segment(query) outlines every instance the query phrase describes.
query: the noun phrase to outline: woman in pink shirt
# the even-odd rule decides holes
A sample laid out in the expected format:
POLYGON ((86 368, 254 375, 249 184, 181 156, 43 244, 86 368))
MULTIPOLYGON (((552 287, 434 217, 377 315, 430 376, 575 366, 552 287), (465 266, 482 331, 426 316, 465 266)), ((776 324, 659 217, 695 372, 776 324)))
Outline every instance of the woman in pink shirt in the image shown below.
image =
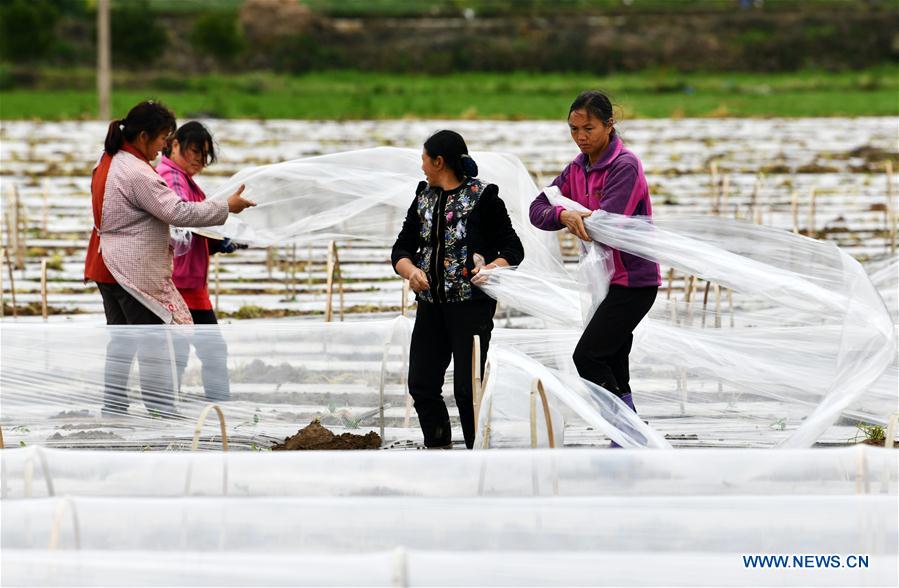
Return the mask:
MULTIPOLYGON (((160 162, 156 170, 170 188, 185 202, 201 203, 207 199, 192 177, 216 161, 215 146, 210 132, 198 121, 190 121, 178 128, 169 144, 165 148, 160 162)), ((195 325, 216 325, 217 319, 208 293, 208 272, 210 255, 217 253, 230 253, 241 247, 227 239, 218 240, 191 233, 189 245, 184 253, 175 256, 173 266, 173 281, 187 306, 195 325)), ((230 394, 227 367, 227 346, 218 329, 196 329, 191 339, 181 336, 176 343, 176 360, 180 385, 192 342, 201 362, 204 387, 207 398, 214 401, 228 400, 230 394)))
MULTIPOLYGON (((570 106, 568 120, 570 134, 581 152, 552 183, 563 195, 590 209, 628 216, 651 217, 652 213, 648 184, 639 158, 623 144, 615 128, 612 105, 608 97, 600 91, 587 91, 580 94, 570 106)), ((575 350, 573 359, 580 376, 601 386, 619 397, 627 406, 636 411, 629 384, 629 357, 635 328, 652 307, 661 281, 658 263, 612 248, 614 268, 608 293, 587 325, 575 350)), ((569 211, 551 204, 542 192, 531 204, 529 214, 532 225, 547 231, 566 229, 580 239, 590 241, 583 219, 593 213, 569 211)))

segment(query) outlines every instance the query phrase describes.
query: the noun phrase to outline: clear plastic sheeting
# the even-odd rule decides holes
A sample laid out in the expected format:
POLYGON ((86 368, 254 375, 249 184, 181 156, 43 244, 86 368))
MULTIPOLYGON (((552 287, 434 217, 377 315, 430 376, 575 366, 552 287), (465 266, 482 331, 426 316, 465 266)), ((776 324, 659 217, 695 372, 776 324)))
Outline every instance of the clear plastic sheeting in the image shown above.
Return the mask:
POLYGON ((523 353, 502 345, 494 345, 488 356, 483 396, 480 401, 476 447, 548 447, 551 435, 554 447, 561 447, 564 442, 565 418, 560 408, 564 406, 588 426, 600 431, 624 447, 671 448, 670 444, 646 424, 617 397, 603 388, 581 378, 548 368, 523 353), (530 396, 522 394, 526 390, 530 390, 530 396))
MULTIPOLYGON (((185 449, 193 447, 194 424, 211 403, 222 409, 228 443, 238 449, 265 449, 317 418, 330 429, 360 433, 378 429, 384 443, 421 439, 417 419, 407 388, 408 357, 412 323, 401 317, 391 320, 356 323, 261 322, 214 325, 117 327, 49 324, 12 324, 4 330, 0 394, 5 441, 12 444, 119 449, 185 449)), ((671 447, 609 393, 577 378, 550 369, 514 348, 532 349, 520 335, 531 331, 500 330, 490 352, 490 370, 480 417, 493 429, 492 441, 478 447, 530 447, 532 429, 540 446, 549 446, 542 399, 533 409, 542 426, 531 427, 532 382, 540 378, 554 424, 553 446, 563 447, 566 422, 595 428, 594 439, 614 438, 627 447, 671 447)), ((204 419, 197 441, 199 449, 218 449, 223 443, 220 424, 213 412, 204 419)))
MULTIPOLYGON (((244 196, 258 204, 238 216, 232 215, 223 226, 197 231, 256 246, 265 246, 333 239, 362 239, 387 244, 393 244, 414 197, 417 184, 424 179, 421 169, 421 150, 378 147, 294 160, 242 170, 220 185, 209 195, 209 199, 225 199, 243 183, 246 187, 244 196)), ((512 222, 524 244, 529 256, 543 264, 559 261, 558 246, 553 235, 528 229, 528 206, 538 191, 527 170, 518 158, 508 153, 471 152, 480 169, 479 178, 485 182, 497 184, 512 222)))
MULTIPOLYGON (((697 375, 796 407, 783 427, 792 431, 782 444, 789 447, 811 446, 841 414, 859 401, 894 363, 897 342, 893 323, 882 298, 859 263, 831 244, 756 225, 712 217, 682 217, 654 221, 596 211, 584 222, 594 241, 664 264, 708 283, 701 304, 657 304, 650 317, 638 329, 631 363, 697 375), (740 306, 731 328, 705 328, 721 326, 721 287, 738 294, 740 306), (709 309, 710 285, 715 284, 715 313, 709 309)), ((535 274, 528 268, 489 270, 487 291, 501 302, 548 321, 577 328, 582 323, 575 308, 583 284, 564 273, 555 279, 550 266, 535 274)), ((643 392, 635 386, 636 403, 643 392)), ((690 401, 686 395, 680 395, 679 402, 690 401)))
MULTIPOLYGON (((405 403, 410 323, 406 318, 361 323, 265 322, 188 326, 107 327, 98 325, 4 324, 0 377, 3 433, 6 445, 159 449, 190 449, 194 425, 206 405, 215 404, 223 410, 230 444, 238 449, 266 448, 318 417, 324 425, 347 430, 397 427, 415 414, 405 403), (391 411, 381 418, 382 408, 391 411)), ((202 449, 219 449, 223 440, 215 412, 207 416, 200 439, 202 449)))
POLYGON ((174 552, 120 551, 113 558, 105 551, 64 551, 36 553, 28 550, 4 549, 0 556, 4 580, 12 585, 55 586, 115 585, 120 586, 238 586, 255 585, 278 586, 451 586, 474 585, 509 586, 546 585, 581 586, 676 585, 703 586, 773 586, 794 585, 839 586, 895 585, 896 556, 888 554, 869 555, 864 561, 870 568, 859 567, 857 556, 850 562, 856 567, 794 567, 782 569, 744 567, 740 553, 582 551, 566 552, 547 550, 519 552, 426 551, 401 549, 365 554, 266 555, 257 553, 174 552))
POLYGON ((858 447, 834 450, 703 450, 674 452, 517 450, 488 452, 336 453, 163 453, 68 451, 31 448, 0 453, 4 498, 0 505, 4 583, 36 585, 185 585, 279 584, 306 585, 562 584, 567 585, 779 585, 787 579, 820 585, 896 585, 899 464, 895 450, 858 447), (804 577, 745 567, 742 557, 760 554, 811 554, 860 555, 868 558, 865 568, 803 569, 804 577))
MULTIPOLYGON (((689 406, 694 398, 683 384, 684 378, 701 378, 723 392, 725 386, 790 407, 775 422, 784 422, 776 442, 789 447, 811 446, 844 411, 859 411, 858 406, 881 407, 884 402, 864 403, 867 391, 881 387, 877 383, 895 362, 896 344, 893 316, 859 264, 831 243, 816 241, 780 230, 714 217, 633 218, 596 211, 585 222, 595 242, 583 248, 580 272, 572 273, 561 263, 555 235, 531 227, 526 212, 538 190, 520 160, 507 154, 474 153, 486 181, 497 183, 527 253, 524 262, 516 270, 489 270, 490 284, 482 287, 506 306, 561 326, 578 329, 602 298, 608 268, 602 253, 607 246, 658 261, 663 265, 705 283, 705 293, 690 300, 657 305, 649 321, 645 321, 633 353, 642 365, 678 374, 678 389, 665 402, 689 406), (722 289, 726 289, 732 328, 721 328, 722 289)), ((420 175, 420 153, 416 150, 378 148, 310 158, 244 170, 225 182, 212 197, 223 198, 242 182, 260 206, 230 220, 218 233, 256 245, 340 237, 372 239, 389 243, 396 234, 420 175)), ((888 293, 895 277, 892 264, 874 276, 888 293)), ((576 203, 551 192, 555 200, 574 208, 576 203)), ((886 415, 860 415, 882 421, 886 415)), ((643 391, 634 386, 637 400, 643 391)))
POLYGON ((812 495, 845 496, 874 494, 896 496, 899 488, 899 452, 862 444, 847 448, 786 450, 774 453, 761 449, 698 449, 671 452, 588 449, 564 451, 546 449, 479 452, 367 452, 117 452, 33 447, 2 452, 2 497, 9 505, 26 498, 81 497, 158 498, 197 497, 367 497, 448 498, 591 497, 662 497, 812 495))

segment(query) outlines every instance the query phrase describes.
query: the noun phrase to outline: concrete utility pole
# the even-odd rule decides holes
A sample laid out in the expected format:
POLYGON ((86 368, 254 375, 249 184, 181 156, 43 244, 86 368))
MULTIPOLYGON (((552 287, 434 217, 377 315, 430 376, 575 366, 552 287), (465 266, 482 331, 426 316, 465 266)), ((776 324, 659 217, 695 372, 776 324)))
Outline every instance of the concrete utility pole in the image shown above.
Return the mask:
POLYGON ((98 0, 97 7, 97 81, 98 103, 98 115, 100 120, 107 121, 111 119, 110 101, 111 93, 111 53, 109 0, 98 0))

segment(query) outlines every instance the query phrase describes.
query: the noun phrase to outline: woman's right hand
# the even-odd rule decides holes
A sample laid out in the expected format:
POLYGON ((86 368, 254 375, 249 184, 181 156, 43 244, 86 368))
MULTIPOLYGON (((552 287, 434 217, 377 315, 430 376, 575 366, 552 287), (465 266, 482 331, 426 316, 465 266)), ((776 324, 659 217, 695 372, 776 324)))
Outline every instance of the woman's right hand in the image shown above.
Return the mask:
POLYGON ((256 206, 256 203, 240 196, 246 187, 242 183, 239 188, 231 195, 227 199, 229 213, 237 214, 249 207, 256 206))
POLYGON ((586 230, 583 219, 590 216, 593 212, 583 212, 564 210, 560 216, 560 220, 565 227, 573 234, 580 239, 588 242, 592 241, 586 230))
POLYGON ((397 263, 395 269, 399 275, 410 282, 410 286, 417 294, 430 289, 430 285, 426 273, 419 268, 408 258, 402 258, 397 263))
POLYGON ((429 290, 430 288, 429 282, 427 276, 424 271, 416 267, 410 272, 407 278, 410 283, 410 287, 417 293, 429 290))

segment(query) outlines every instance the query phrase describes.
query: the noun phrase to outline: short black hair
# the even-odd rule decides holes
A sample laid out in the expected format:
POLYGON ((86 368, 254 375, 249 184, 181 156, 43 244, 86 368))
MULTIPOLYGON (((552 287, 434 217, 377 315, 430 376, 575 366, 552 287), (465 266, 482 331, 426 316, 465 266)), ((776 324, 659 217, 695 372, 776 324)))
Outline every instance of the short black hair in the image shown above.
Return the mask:
MULTIPOLYGON (((184 150, 194 146, 202 155, 204 167, 211 165, 217 161, 214 139, 209 131, 204 125, 197 121, 190 121, 180 126, 175 133, 173 138, 179 142, 180 149, 184 150)), ((163 152, 167 157, 171 157, 171 142, 165 146, 163 152)))
POLYGON ((612 124, 613 120, 613 106, 609 97, 603 92, 596 90, 590 90, 580 93, 572 103, 569 110, 568 117, 573 112, 577 110, 585 110, 591 115, 600 120, 607 125, 612 124))

